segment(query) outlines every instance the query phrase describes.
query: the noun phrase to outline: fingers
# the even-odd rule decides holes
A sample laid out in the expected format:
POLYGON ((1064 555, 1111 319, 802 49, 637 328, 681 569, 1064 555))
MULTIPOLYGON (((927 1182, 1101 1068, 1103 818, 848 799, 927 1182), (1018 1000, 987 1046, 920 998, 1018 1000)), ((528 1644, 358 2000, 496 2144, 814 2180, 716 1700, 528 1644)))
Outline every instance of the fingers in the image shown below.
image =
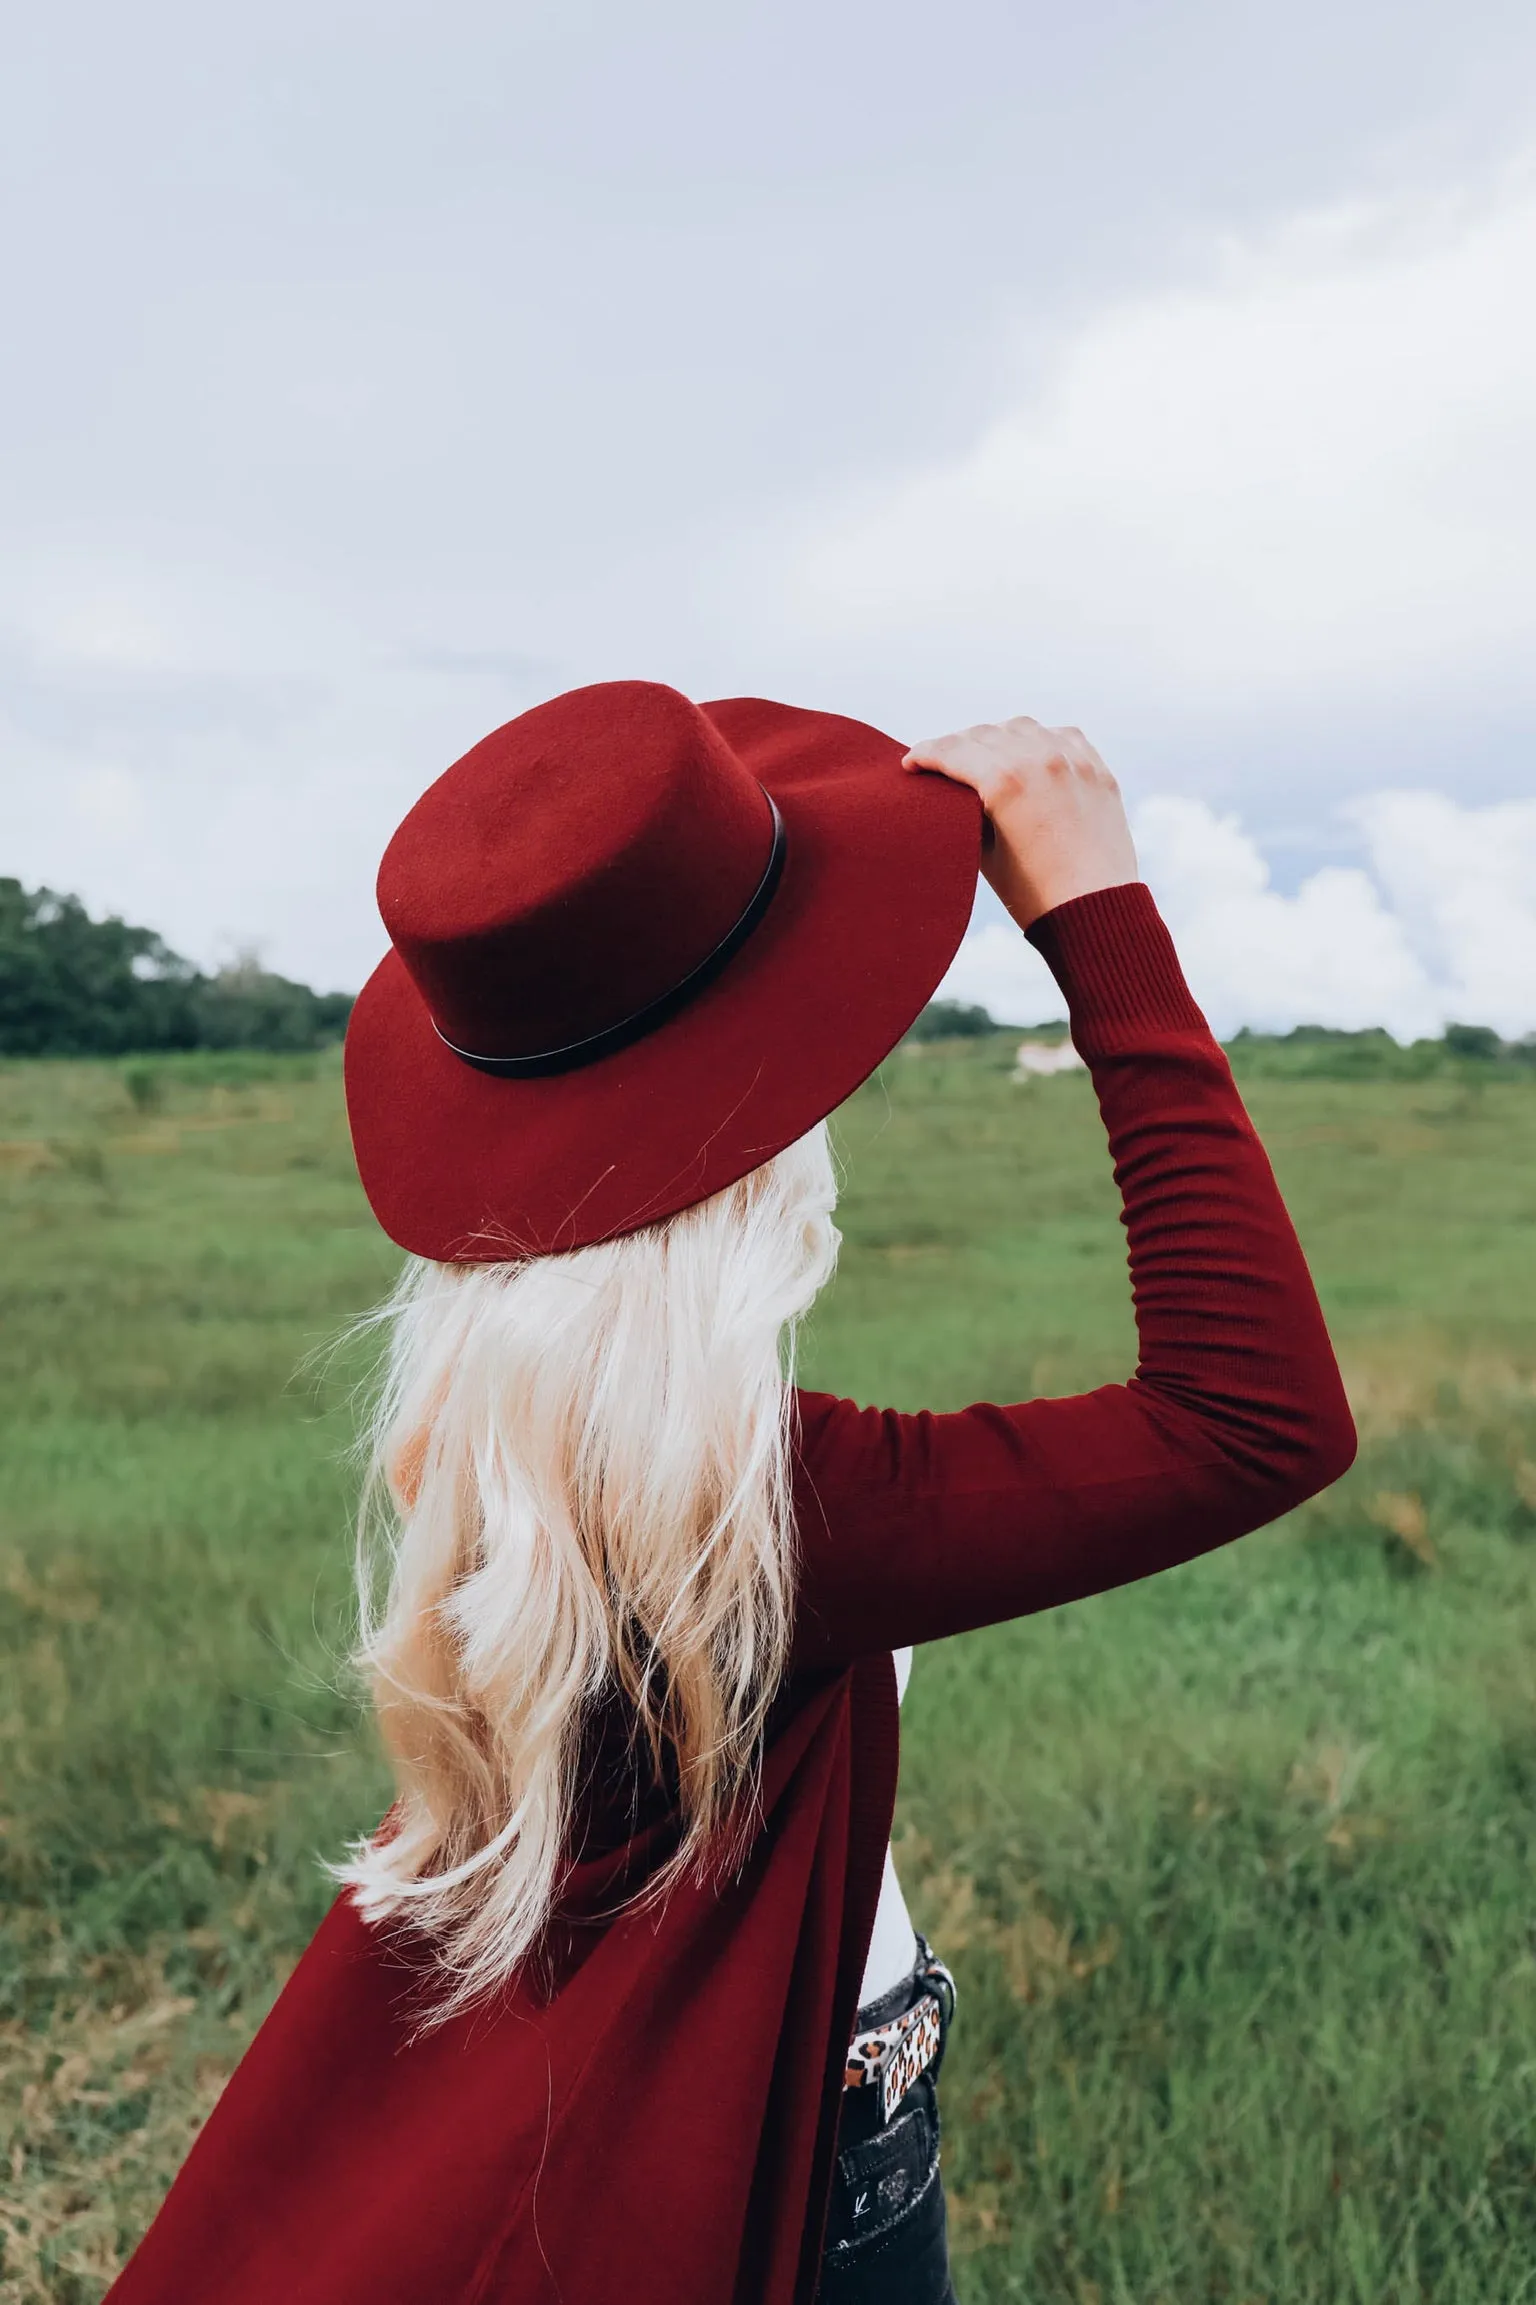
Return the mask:
POLYGON ((1077 726, 1066 726, 1051 733, 1062 741, 1063 748, 1075 765, 1113 783, 1113 776, 1102 756, 1077 726))
POLYGON ((933 768, 983 791, 987 780, 1031 742, 1024 732, 1038 729, 1034 722, 1014 724, 980 724, 919 743, 908 751, 900 765, 908 769, 933 768))
POLYGON ((1001 724, 979 724, 917 743, 903 757, 902 766, 908 770, 933 769, 972 786, 985 796, 999 780, 1011 782, 1021 775, 1044 775, 1047 779, 1075 773, 1114 783, 1104 760, 1077 726, 1050 727, 1029 716, 1017 716, 1001 724))
POLYGON ((978 736, 985 732, 979 728, 972 728, 922 741, 910 749, 904 757, 901 765, 908 768, 927 767, 950 771, 964 758, 978 736))

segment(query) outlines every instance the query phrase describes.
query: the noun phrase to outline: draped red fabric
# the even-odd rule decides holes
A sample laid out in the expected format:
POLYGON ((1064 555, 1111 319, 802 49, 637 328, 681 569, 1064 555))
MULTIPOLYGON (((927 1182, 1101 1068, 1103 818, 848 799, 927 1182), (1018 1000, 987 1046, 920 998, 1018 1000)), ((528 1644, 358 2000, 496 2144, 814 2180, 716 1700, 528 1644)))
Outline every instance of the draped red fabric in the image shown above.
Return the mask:
MULTIPOLYGON (((412 2029, 421 1975, 337 1901, 199 2138, 156 2223, 111 2294, 117 2305, 196 2298, 234 2305, 446 2305, 451 2299, 549 2305, 604 2298, 669 2305, 684 2297, 777 2305, 813 2289, 819 2204, 828 2183, 841 2068, 830 2075, 825 2043, 850 2031, 895 1788, 895 1688, 889 1658, 872 1659, 803 1687, 774 1739, 765 1770, 762 1825, 741 1875, 722 1889, 685 1883, 659 1913, 633 1904, 606 1924, 563 1930, 553 1994, 522 1984, 500 2004, 425 2034, 412 2029)), ((577 1870, 569 1907, 602 1912, 632 1849, 577 1870)))
POLYGON ((892 1813, 898 1741, 891 1649, 1058 1604, 1179 1562, 1271 1520, 1347 1468, 1354 1430, 1307 1267, 1264 1155, 1144 887, 1137 883, 1060 906, 1031 930, 1068 996, 1076 1045, 1091 1066, 1124 1204, 1140 1345, 1133 1377, 1072 1398, 909 1415, 799 1394, 796 1511, 801 1547, 795 1662, 765 1756, 762 1819, 740 1873, 723 1885, 686 1884, 659 1909, 622 1903, 655 1855, 631 1842, 579 1866, 543 1982, 527 1979, 497 2005, 425 2035, 412 2030, 412 1998, 423 1982, 398 1944, 336 1905, 227 2088, 141 2248, 110 2294, 119 2305, 533 2305, 811 2305, 816 2279, 843 2064, 892 1813))

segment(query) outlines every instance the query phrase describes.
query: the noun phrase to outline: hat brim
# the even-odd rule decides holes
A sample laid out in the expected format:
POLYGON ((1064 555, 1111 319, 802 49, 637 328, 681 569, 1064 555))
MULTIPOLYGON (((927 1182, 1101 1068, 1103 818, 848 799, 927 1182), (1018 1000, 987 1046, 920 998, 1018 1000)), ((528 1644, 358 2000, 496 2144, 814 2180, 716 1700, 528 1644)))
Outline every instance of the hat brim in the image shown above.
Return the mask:
POLYGON ((981 805, 975 792, 935 772, 902 770, 903 745, 858 721, 757 699, 728 699, 700 707, 780 806, 787 838, 782 875, 764 917, 717 977, 651 1033, 585 1066, 552 1076, 498 1077, 473 1068, 444 1045, 400 956, 389 953, 356 1001, 345 1044, 345 1083, 354 1147, 364 1189, 383 1229, 401 1248, 437 1262, 479 1262, 573 1249, 657 1222, 723 1189, 805 1133, 849 1096, 902 1038, 943 977, 970 921, 980 855, 981 805))

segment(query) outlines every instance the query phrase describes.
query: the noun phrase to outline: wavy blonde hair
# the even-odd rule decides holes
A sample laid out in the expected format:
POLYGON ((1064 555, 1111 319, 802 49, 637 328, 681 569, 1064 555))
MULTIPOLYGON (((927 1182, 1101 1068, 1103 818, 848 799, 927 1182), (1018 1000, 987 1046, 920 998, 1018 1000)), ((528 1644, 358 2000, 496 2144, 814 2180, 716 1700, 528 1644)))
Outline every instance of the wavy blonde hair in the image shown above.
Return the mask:
POLYGON ((432 1944, 432 2023, 466 2007, 509 1980, 537 1942, 557 1900, 569 1852, 583 1731, 595 1705, 616 1692, 633 1719, 637 1751, 674 1786, 682 1830, 676 1852, 646 1894, 714 1861, 753 1797, 765 1715, 786 1667, 795 1553, 789 1482, 790 1410, 798 1325, 836 1266, 836 1181, 825 1123, 821 1125, 731 1187, 663 1222, 575 1252, 465 1267, 411 1260, 377 1318, 387 1333, 380 1385, 362 1441, 368 1463, 358 1524, 359 1665, 370 1689, 399 1790, 388 1831, 356 1843, 336 1871, 369 1921, 409 1916, 432 1944))

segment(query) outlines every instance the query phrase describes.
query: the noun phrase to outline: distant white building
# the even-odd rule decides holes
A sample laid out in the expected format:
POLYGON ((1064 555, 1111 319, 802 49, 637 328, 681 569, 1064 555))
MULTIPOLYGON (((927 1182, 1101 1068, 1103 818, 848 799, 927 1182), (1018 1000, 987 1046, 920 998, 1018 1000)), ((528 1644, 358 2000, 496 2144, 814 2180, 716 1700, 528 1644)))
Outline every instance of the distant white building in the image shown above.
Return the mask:
POLYGON ((1058 1042, 1025 1041, 1018 1045, 1015 1062, 1015 1077, 1029 1077, 1055 1074, 1082 1068, 1083 1061, 1069 1038, 1058 1042))

